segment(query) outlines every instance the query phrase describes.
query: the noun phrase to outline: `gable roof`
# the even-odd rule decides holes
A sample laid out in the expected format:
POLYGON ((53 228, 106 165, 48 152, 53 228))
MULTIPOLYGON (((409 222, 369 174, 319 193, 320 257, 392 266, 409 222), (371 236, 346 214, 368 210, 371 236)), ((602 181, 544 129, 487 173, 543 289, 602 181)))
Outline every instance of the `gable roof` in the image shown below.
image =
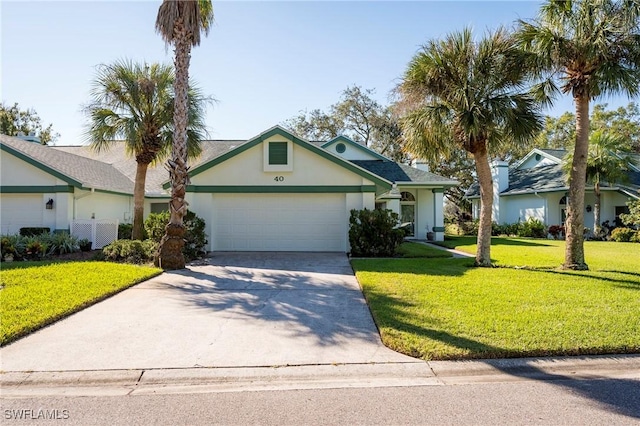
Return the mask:
POLYGON ((88 158, 57 150, 51 147, 0 134, 0 147, 2 151, 10 154, 55 177, 64 181, 70 185, 79 188, 94 189, 129 194, 133 193, 133 182, 115 168, 108 164, 88 158))
MULTIPOLYGON (((271 137, 275 135, 281 135, 290 140, 297 145, 317 154, 326 159, 368 179, 389 190, 392 186, 391 182, 358 166, 315 145, 297 136, 280 126, 276 125, 253 138, 241 145, 209 161, 201 163, 199 166, 193 168, 190 173, 191 178, 259 144, 271 137)), ((169 187, 168 181, 163 184, 164 189, 169 187)))
POLYGON ((457 181, 443 177, 427 171, 422 170, 403 164, 399 164, 389 160, 382 161, 378 160, 351 160, 351 162, 365 169, 394 183, 432 184, 451 186, 457 185, 457 181))
POLYGON ((560 164, 567 153, 565 150, 557 149, 542 149, 534 148, 521 159, 513 165, 514 168, 518 168, 525 163, 529 159, 535 155, 539 155, 557 164, 560 164))
MULTIPOLYGON (((500 196, 530 194, 540 192, 567 191, 569 187, 566 181, 564 172, 562 168, 562 164, 554 164, 525 169, 509 168, 509 184, 508 188, 500 193, 500 196)), ((636 198, 640 198, 640 173, 635 171, 627 171, 628 182, 611 185, 607 183, 601 184, 601 190, 619 190, 628 194, 636 198)), ((479 185, 476 181, 464 195, 468 198, 479 198, 479 185)))
POLYGON ((341 142, 369 155, 380 160, 392 161, 390 159, 376 152, 369 148, 346 137, 342 135, 340 135, 321 145, 322 148, 327 149, 331 145, 335 143, 341 142))

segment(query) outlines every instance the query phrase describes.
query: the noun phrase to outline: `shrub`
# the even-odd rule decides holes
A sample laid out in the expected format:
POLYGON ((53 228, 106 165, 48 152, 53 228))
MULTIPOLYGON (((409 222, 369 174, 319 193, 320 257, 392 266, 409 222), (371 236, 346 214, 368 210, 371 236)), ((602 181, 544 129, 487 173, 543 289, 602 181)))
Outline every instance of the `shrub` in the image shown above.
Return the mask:
POLYGON ((636 231, 630 228, 619 227, 621 228, 616 228, 612 231, 611 235, 611 239, 617 242, 630 242, 634 238, 635 240, 636 231))
POLYGON ((120 223, 118 226, 118 240, 123 240, 125 239, 130 240, 132 237, 132 230, 133 226, 132 224, 124 223, 120 223))
MULTIPOLYGON (((205 254, 208 242, 204 231, 206 224, 204 220, 188 210, 184 218, 185 232, 185 244, 183 249, 183 253, 187 261, 193 260, 205 254)), ((144 225, 148 238, 159 244, 165 233, 165 229, 170 217, 170 213, 167 211, 159 213, 151 213, 145 221, 144 225)))
POLYGON ((119 261, 129 263, 139 264, 148 262, 152 260, 157 247, 156 243, 151 240, 139 241, 141 240, 117 240, 109 245, 104 247, 102 251, 106 260, 113 261, 119 261))
POLYGON ((547 232, 544 224, 540 220, 529 217, 526 221, 521 223, 517 235, 519 237, 542 238, 546 238, 547 232))
POLYGON ((350 216, 349 240, 351 247, 351 255, 359 257, 387 257, 394 256, 404 237, 404 232, 397 228, 399 221, 399 215, 389 210, 368 209, 360 210, 352 209, 350 216))
POLYGON ((68 233, 63 232, 52 234, 49 238, 49 242, 51 246, 51 253, 56 254, 63 254, 76 252, 80 250, 78 243, 78 238, 68 233))
POLYGON ((43 241, 37 236, 25 237, 24 245, 25 243, 25 249, 23 257, 30 260, 38 260, 44 258, 48 253, 49 244, 47 241, 43 241))
POLYGON ((445 223, 445 234, 450 235, 464 235, 463 229, 462 228, 459 224, 455 223, 445 223))
POLYGON ((620 218, 625 225, 632 227, 640 227, 640 200, 631 201, 627 202, 629 210, 629 214, 621 214, 620 218))
POLYGON ((44 233, 50 233, 50 228, 48 227, 24 227, 19 229, 19 235, 27 237, 32 236, 36 236, 40 235, 44 233))
POLYGON ((87 239, 82 239, 78 241, 78 245, 81 251, 83 252, 87 252, 91 250, 92 242, 87 239))
POLYGON ((548 233, 556 240, 560 239, 564 236, 565 232, 565 230, 564 226, 560 225, 553 225, 548 228, 548 233))

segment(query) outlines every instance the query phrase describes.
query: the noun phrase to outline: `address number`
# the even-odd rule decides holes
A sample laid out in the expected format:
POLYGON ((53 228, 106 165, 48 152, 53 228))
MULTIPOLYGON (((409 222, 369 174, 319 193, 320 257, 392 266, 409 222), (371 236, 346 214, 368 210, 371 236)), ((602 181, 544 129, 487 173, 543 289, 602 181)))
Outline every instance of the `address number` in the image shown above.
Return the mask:
POLYGON ((283 182, 284 180, 284 176, 276 176, 274 179, 274 181, 279 182, 283 182))

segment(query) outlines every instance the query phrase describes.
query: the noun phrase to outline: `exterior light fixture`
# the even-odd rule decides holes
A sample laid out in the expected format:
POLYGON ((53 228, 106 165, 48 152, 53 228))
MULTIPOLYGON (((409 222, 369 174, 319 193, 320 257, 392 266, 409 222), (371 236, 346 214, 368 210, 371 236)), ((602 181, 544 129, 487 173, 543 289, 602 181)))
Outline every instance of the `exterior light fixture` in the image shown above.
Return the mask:
POLYGON ((54 200, 50 198, 46 203, 45 205, 47 210, 53 210, 54 200))
POLYGON ((587 205, 586 207, 586 211, 590 213, 592 211, 592 207, 591 205, 587 205))

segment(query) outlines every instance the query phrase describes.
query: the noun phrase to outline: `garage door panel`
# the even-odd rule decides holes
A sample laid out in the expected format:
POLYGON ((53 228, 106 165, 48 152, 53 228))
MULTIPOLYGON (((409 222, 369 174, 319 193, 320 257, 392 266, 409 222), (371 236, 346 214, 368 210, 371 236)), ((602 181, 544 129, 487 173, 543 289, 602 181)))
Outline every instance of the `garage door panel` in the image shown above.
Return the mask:
POLYGON ((212 238, 212 250, 255 251, 346 251, 346 238, 347 220, 345 212, 346 200, 345 194, 214 194, 212 219, 214 234, 212 238))

